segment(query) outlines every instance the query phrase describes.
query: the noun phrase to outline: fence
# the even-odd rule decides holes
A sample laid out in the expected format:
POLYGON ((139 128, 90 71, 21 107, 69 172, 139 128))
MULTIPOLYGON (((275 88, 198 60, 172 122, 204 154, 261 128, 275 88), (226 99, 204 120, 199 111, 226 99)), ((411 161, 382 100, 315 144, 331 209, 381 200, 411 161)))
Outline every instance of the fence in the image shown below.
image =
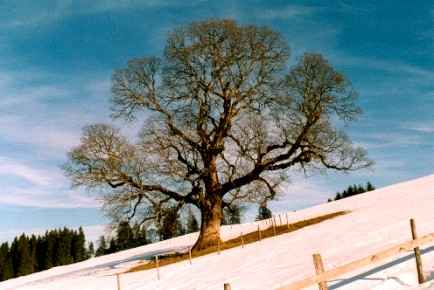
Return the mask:
POLYGON ((414 221, 412 218, 410 221, 412 240, 388 248, 366 257, 350 262, 346 264, 327 271, 325 272, 320 254, 314 254, 313 257, 316 275, 312 276, 277 289, 278 290, 299 290, 313 285, 318 284, 319 290, 328 290, 327 281, 341 276, 363 267, 372 265, 389 258, 396 256, 401 253, 413 250, 415 255, 417 275, 418 275, 418 281, 421 285, 424 281, 421 254, 419 247, 428 243, 434 241, 434 233, 429 234, 417 239, 416 226, 414 221))
MULTIPOLYGON (((354 271, 366 266, 369 266, 408 251, 414 251, 418 281, 420 284, 424 282, 423 270, 420 247, 434 241, 434 232, 418 238, 417 234, 415 221, 411 218, 410 225, 412 240, 387 248, 363 258, 355 260, 343 265, 329 270, 325 270, 320 253, 313 254, 313 263, 315 268, 316 274, 301 280, 279 288, 276 290, 299 290, 317 284, 320 290, 328 290, 327 281, 337 278, 343 275, 354 271)), ((257 229, 257 241, 261 241, 263 237, 261 233, 272 228, 273 230, 273 236, 277 234, 276 228, 284 225, 282 218, 279 214, 279 218, 273 217, 269 219, 258 222, 257 229), (265 229, 262 225, 265 224, 265 229)), ((155 256, 156 274, 158 281, 160 278, 159 259, 158 255, 155 256)), ((187 248, 189 263, 192 264, 192 259, 191 248, 187 248)), ((121 290, 120 278, 119 274, 116 275, 117 283, 117 290, 121 290)), ((224 283, 224 290, 231 290, 231 285, 228 283, 224 283)), ((243 233, 240 231, 241 246, 244 247, 243 233)), ((290 230, 290 223, 286 214, 286 227, 290 230)), ((221 243, 217 244, 217 253, 220 254, 221 248, 221 243)))

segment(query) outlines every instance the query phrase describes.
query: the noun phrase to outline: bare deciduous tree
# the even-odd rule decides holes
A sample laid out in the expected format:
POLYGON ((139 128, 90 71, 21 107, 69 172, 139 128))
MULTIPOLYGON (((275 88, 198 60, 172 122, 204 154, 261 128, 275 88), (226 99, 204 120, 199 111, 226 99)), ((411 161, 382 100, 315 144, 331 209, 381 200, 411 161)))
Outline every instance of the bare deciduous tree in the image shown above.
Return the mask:
POLYGON ((143 221, 159 218, 163 208, 188 204, 196 206, 201 211, 201 231, 194 250, 206 248, 220 239, 220 227, 223 208, 235 203, 258 202, 275 197, 277 185, 286 177, 290 168, 307 171, 318 168, 347 171, 363 168, 371 164, 363 149, 355 147, 344 133, 332 124, 336 121, 350 122, 355 120, 361 111, 356 103, 356 94, 348 80, 338 72, 319 54, 305 54, 292 68, 288 68, 289 50, 281 35, 267 27, 245 26, 227 20, 193 23, 175 30, 169 35, 163 58, 147 57, 131 60, 125 68, 115 71, 112 82, 113 117, 134 121, 140 114, 145 120, 138 142, 131 143, 110 125, 98 124, 85 127, 80 145, 71 151, 64 169, 75 185, 98 189, 104 193, 106 209, 115 217, 140 217, 143 221))

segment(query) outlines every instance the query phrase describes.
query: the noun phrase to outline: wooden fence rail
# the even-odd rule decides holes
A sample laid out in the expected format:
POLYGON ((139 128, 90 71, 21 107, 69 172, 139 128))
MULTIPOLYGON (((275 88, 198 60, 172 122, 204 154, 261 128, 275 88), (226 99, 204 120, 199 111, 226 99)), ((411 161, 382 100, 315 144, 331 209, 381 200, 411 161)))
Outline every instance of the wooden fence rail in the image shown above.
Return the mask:
MULTIPOLYGON (((298 290, 317 284, 319 285, 320 289, 326 289, 325 283, 329 280, 337 278, 360 268, 374 264, 404 252, 412 251, 419 248, 421 246, 434 241, 434 232, 416 239, 414 221, 411 221, 413 237, 413 239, 404 243, 384 249, 374 254, 348 263, 330 270, 322 271, 321 266, 318 261, 319 261, 319 257, 313 258, 319 266, 316 269, 320 268, 318 274, 279 288, 276 290, 298 290)), ((420 264, 420 254, 418 249, 415 254, 418 265, 420 264)), ((420 278, 421 267, 418 267, 418 275, 420 278)), ((420 283, 424 280, 419 279, 420 283)))

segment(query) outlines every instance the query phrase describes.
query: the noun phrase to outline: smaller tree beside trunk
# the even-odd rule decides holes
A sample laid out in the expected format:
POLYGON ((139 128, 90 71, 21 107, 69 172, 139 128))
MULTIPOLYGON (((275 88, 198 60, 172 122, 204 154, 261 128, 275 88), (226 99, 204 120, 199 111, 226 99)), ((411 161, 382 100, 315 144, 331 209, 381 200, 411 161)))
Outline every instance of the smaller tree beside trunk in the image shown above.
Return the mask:
POLYGON ((258 221, 267 219, 272 218, 272 211, 267 207, 267 203, 266 202, 262 202, 258 209, 258 215, 256 216, 256 220, 258 221))

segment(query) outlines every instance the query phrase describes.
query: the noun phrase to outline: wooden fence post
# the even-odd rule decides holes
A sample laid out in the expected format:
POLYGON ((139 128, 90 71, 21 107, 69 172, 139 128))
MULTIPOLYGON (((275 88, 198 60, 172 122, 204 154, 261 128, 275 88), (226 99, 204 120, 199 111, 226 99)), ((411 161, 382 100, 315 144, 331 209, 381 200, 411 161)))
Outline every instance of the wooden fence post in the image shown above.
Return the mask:
POLYGON ((261 235, 260 226, 258 223, 258 240, 261 241, 261 235))
MULTIPOLYGON (((425 283, 424 282, 425 279, 424 279, 422 263, 420 249, 419 247, 415 247, 414 250, 415 257, 416 263, 416 267, 418 276, 418 280, 419 284, 425 283)), ((417 235, 415 222, 414 219, 410 219, 410 223, 412 235, 412 239, 415 240, 417 239, 417 235)))
MULTIPOLYGON (((320 274, 324 272, 324 268, 321 256, 320 254, 313 254, 313 260, 315 268, 316 274, 320 274)), ((318 283, 319 290, 328 290, 327 283, 324 281, 318 283)))
POLYGON ((288 217, 288 213, 286 213, 286 218, 288 231, 290 229, 289 218, 288 217))
POLYGON ((192 247, 189 247, 189 260, 191 266, 192 264, 192 247))
POLYGON ((119 278, 120 274, 118 273, 116 274, 117 282, 117 289, 120 290, 121 290, 120 280, 120 276, 119 278))
POLYGON ((229 283, 225 283, 224 286, 224 290, 231 290, 231 287, 229 283))
POLYGON ((274 218, 273 219, 273 223, 272 224, 274 236, 276 236, 276 224, 274 218))
POLYGON ((159 264, 159 259, 157 254, 155 257, 156 264, 157 278, 159 281, 160 279, 159 264))

